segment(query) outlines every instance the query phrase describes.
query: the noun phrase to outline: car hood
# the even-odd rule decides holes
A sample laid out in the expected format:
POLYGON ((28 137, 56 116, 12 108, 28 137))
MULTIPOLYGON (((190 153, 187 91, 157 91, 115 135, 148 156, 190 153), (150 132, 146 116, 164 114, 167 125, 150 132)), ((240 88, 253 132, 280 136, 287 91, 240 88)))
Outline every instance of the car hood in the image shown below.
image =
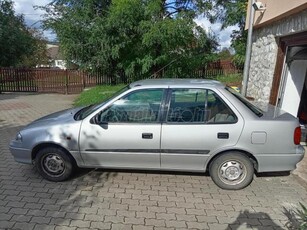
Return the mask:
POLYGON ((71 122, 74 121, 74 115, 83 107, 77 107, 79 108, 74 108, 68 109, 61 111, 53 113, 38 119, 27 125, 25 128, 31 128, 44 125, 48 126, 56 124, 66 124, 71 122))

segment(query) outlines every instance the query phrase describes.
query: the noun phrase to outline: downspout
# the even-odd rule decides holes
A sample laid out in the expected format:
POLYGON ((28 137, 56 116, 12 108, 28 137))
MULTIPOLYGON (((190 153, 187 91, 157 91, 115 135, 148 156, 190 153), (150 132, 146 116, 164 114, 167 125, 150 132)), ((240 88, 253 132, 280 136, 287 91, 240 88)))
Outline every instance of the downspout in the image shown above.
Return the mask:
POLYGON ((256 2, 253 0, 251 0, 250 9, 249 25, 248 30, 247 46, 246 50, 244 67, 243 78, 241 94, 244 96, 246 96, 247 91, 247 87, 249 78, 249 73, 251 57, 252 41, 253 26, 254 18, 255 11, 253 5, 256 2))

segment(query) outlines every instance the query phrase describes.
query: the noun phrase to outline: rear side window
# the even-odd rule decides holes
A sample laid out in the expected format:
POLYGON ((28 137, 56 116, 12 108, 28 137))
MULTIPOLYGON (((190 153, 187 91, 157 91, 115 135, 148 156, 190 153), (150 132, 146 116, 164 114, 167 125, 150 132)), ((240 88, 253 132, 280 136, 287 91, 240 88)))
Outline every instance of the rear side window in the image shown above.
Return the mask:
POLYGON ((207 109, 206 108, 207 114, 207 123, 235 123, 237 120, 237 118, 230 108, 227 105, 217 94, 210 90, 208 90, 208 94, 207 109))
POLYGON ((217 123, 235 123, 237 119, 234 113, 230 109, 213 91, 204 89, 174 89, 171 94, 171 98, 167 115, 167 122, 172 123, 208 123, 212 124, 217 123))

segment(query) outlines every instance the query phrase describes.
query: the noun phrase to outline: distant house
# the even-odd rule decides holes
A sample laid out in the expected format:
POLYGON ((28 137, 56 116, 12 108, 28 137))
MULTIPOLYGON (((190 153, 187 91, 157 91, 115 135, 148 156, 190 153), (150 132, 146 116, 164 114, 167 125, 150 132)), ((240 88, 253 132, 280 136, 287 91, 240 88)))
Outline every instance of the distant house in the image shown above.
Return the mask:
POLYGON ((63 57, 62 53, 60 51, 60 47, 57 45, 55 45, 47 44, 47 55, 49 59, 50 67, 53 68, 65 69, 67 68, 67 64, 63 57))
MULTIPOLYGON (((307 4, 306 0, 297 0, 293 1, 285 0, 262 0, 255 3, 253 9, 256 9, 253 24, 252 49, 247 96, 253 97, 256 101, 268 103, 275 105, 292 114, 300 118, 301 123, 307 124, 307 28, 307 4)), ((247 23, 250 17, 248 12, 247 19, 247 23)), ((251 0, 249 0, 249 7, 251 4, 251 0)))
POLYGON ((58 44, 47 44, 46 51, 46 52, 48 59, 48 64, 46 64, 38 65, 37 68, 49 68, 64 69, 62 70, 69 69, 74 69, 78 68, 78 65, 74 64, 76 63, 66 61, 63 56, 61 52, 60 47, 58 44))

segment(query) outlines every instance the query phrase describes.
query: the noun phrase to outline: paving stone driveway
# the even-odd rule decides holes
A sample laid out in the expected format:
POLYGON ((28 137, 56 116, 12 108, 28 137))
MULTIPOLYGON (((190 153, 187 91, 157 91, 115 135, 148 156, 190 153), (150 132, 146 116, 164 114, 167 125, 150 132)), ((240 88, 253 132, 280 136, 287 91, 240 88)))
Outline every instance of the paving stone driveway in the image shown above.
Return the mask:
POLYGON ((80 170, 77 176, 67 182, 54 183, 43 180, 37 173, 33 166, 16 163, 10 154, 8 148, 8 142, 23 125, 41 116, 70 106, 74 96, 56 95, 0 94, 0 229, 143 229, 271 229, 287 229, 296 224, 293 214, 300 202, 307 202, 307 194, 305 185, 298 182, 295 176, 267 176, 256 177, 253 183, 245 189, 240 191, 227 191, 217 188, 208 175, 191 174, 111 171, 97 170, 80 170))

